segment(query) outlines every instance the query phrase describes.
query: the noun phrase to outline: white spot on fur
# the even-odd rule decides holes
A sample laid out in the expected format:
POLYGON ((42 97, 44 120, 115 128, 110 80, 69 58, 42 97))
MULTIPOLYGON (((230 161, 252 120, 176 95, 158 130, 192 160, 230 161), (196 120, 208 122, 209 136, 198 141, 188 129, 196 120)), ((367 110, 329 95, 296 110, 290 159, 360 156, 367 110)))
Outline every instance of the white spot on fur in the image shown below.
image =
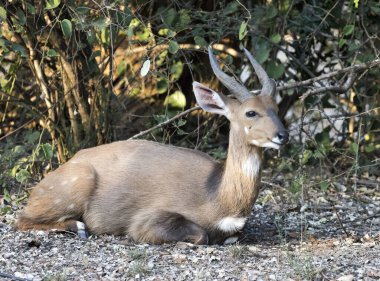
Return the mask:
POLYGON ((62 216, 62 217, 58 219, 58 222, 63 222, 71 218, 69 217, 71 216, 62 216))
POLYGON ((252 140, 251 142, 253 145, 261 147, 260 143, 256 140, 252 140))
POLYGON ((242 217, 238 218, 232 217, 225 217, 218 222, 217 227, 221 230, 225 232, 236 232, 242 229, 244 226, 247 219, 247 218, 242 217))
POLYGON ((62 186, 67 184, 69 182, 66 180, 62 181, 61 184, 62 186))
POLYGON ((69 163, 74 164, 78 164, 80 162, 78 162, 74 160, 73 160, 69 163))
POLYGON ((55 186, 53 185, 49 187, 50 190, 55 188, 55 186))
POLYGON ((55 199, 54 202, 56 204, 58 204, 63 201, 60 199, 55 199))
POLYGON ((253 154, 248 157, 248 158, 243 164, 242 170, 245 176, 250 177, 257 175, 260 171, 261 161, 257 154, 253 154))
POLYGON ((75 205, 76 204, 70 204, 68 207, 68 209, 74 209, 75 205))
POLYGON ((244 130, 247 135, 249 134, 249 128, 248 127, 244 127, 244 130))
POLYGON ((72 183, 78 180, 78 177, 76 176, 72 178, 71 178, 70 182, 72 183))
POLYGON ((85 179, 93 179, 96 177, 93 175, 88 175, 90 176, 86 176, 85 179))

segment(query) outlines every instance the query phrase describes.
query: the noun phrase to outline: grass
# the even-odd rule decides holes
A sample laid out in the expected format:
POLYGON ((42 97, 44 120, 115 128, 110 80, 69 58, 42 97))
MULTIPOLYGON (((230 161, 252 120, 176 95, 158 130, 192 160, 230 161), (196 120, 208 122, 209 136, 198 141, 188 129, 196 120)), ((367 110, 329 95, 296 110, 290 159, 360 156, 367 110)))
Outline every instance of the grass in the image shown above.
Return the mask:
POLYGON ((131 277, 135 277, 137 275, 143 275, 149 273, 150 270, 147 264, 147 259, 148 255, 145 249, 137 248, 136 249, 132 249, 128 251, 128 256, 134 260, 130 263, 128 271, 128 275, 131 277))
POLYGON ((249 250, 247 245, 243 245, 235 244, 237 245, 232 245, 228 247, 228 251, 231 257, 235 259, 239 259, 245 256, 249 251, 249 250))

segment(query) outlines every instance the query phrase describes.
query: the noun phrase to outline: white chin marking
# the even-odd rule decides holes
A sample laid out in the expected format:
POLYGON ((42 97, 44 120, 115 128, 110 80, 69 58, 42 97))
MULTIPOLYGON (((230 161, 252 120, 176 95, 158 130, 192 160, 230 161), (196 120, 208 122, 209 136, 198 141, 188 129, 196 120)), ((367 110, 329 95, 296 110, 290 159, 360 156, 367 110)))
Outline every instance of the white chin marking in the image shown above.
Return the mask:
POLYGON ((256 140, 252 140, 251 143, 252 144, 259 147, 271 148, 278 149, 280 148, 280 145, 277 144, 270 141, 263 143, 261 143, 256 140))
POLYGON ((262 147, 270 148, 279 149, 280 147, 281 146, 277 144, 272 142, 267 142, 263 144, 262 147))
POLYGON ((247 219, 248 218, 242 217, 237 218, 235 217, 225 217, 218 222, 217 227, 222 231, 230 233, 231 232, 236 232, 241 230, 244 226, 247 219))

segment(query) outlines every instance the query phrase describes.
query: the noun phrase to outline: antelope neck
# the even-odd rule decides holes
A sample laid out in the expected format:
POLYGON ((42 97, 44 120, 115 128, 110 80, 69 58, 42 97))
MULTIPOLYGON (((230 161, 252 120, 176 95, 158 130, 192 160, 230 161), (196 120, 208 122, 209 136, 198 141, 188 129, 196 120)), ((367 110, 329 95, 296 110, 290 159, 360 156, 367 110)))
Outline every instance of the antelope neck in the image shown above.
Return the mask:
POLYGON ((230 214, 238 216, 246 216, 250 214, 252 206, 257 197, 259 188, 258 184, 260 180, 261 165, 262 159, 262 148, 247 144, 245 138, 242 138, 240 134, 231 130, 229 140, 229 145, 228 154, 218 196, 221 201, 227 206, 230 214))

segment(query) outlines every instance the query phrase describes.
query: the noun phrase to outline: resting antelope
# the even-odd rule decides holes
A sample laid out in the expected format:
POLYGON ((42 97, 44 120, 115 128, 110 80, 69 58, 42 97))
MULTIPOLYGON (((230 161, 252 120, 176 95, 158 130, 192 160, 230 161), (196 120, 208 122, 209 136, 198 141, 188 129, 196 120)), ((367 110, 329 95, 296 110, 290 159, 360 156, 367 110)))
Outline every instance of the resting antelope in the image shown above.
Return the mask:
POLYGON ((216 76, 237 99, 232 99, 197 82, 193 82, 193 90, 199 105, 206 111, 223 115, 229 119, 231 124, 230 129, 228 155, 225 164, 220 164, 206 154, 198 151, 141 140, 120 141, 79 151, 72 159, 47 176, 33 188, 28 204, 19 218, 17 226, 20 230, 35 229, 47 230, 52 229, 74 231, 85 235, 87 229, 94 234, 103 234, 128 235, 137 241, 157 244, 174 241, 187 241, 197 244, 220 243, 242 230, 258 195, 263 148, 266 147, 278 149, 288 141, 288 134, 277 114, 278 109, 272 97, 276 91, 275 83, 247 50, 244 50, 262 85, 261 95, 252 96, 248 90, 233 77, 222 72, 209 46, 208 52, 212 68, 216 76))

